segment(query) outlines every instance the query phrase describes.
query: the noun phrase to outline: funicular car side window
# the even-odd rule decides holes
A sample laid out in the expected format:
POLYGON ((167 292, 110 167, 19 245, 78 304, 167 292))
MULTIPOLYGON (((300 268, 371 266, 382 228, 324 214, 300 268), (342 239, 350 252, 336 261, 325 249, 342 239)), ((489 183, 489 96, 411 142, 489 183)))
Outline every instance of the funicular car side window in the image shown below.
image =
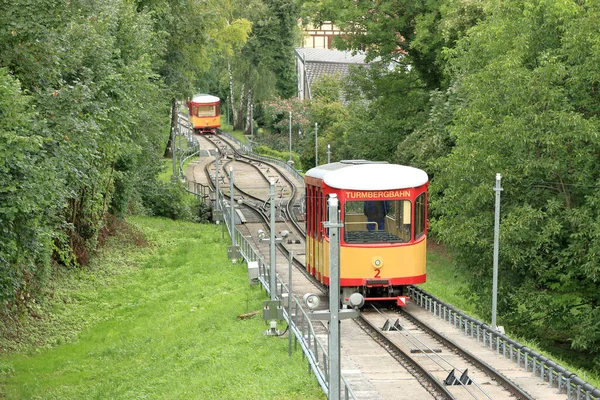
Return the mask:
POLYGON ((415 240, 422 236, 425 232, 425 223, 426 219, 425 210, 425 193, 423 193, 417 197, 415 201, 415 240))
MULTIPOLYGON (((327 224, 330 220, 329 215, 329 198, 332 196, 329 194, 327 194, 325 200, 324 207, 325 205, 325 211, 324 220, 327 224)), ((326 237, 329 237, 329 228, 326 227, 324 230, 325 233, 324 233, 326 237)))
MULTIPOLYGON (((330 221, 329 214, 329 200, 331 196, 330 194, 327 194, 325 199, 324 206, 324 219, 325 223, 330 221)), ((340 214, 340 202, 338 202, 338 221, 339 223, 341 217, 340 214)), ((329 228, 325 228, 324 231, 325 236, 329 237, 329 228)))

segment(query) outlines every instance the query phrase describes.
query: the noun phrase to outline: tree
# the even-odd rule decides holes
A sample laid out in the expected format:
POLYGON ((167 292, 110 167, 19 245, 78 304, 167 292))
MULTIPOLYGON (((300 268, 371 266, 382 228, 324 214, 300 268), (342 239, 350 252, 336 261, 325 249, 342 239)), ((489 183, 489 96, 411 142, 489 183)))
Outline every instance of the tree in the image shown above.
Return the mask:
POLYGON ((443 77, 443 64, 438 61, 444 44, 442 33, 439 29, 441 17, 440 7, 444 0, 430 0, 417 2, 408 0, 389 0, 376 2, 365 0, 327 0, 323 1, 306 1, 306 12, 317 24, 326 21, 334 21, 345 34, 336 37, 334 43, 336 48, 367 51, 369 62, 379 57, 387 63, 393 62, 402 65, 410 65, 418 71, 420 78, 430 90, 439 87, 443 77))
MULTIPOLYGON (((6 134, 0 151, 18 157, 11 167, 21 183, 11 188, 13 199, 22 199, 10 207, 14 224, 6 225, 7 248, 4 255, 11 269, 9 286, 4 280, 1 297, 9 301, 19 290, 24 293, 19 298, 25 298, 43 283, 43 276, 35 271, 45 271, 53 251, 56 262, 69 266, 84 265, 87 257, 96 247, 98 233, 104 223, 109 208, 117 213, 123 211, 132 195, 133 171, 147 168, 155 159, 141 153, 155 151, 162 133, 168 134, 168 129, 156 130, 157 121, 167 122, 168 105, 161 103, 163 86, 154 71, 158 67, 163 45, 162 36, 152 30, 153 25, 149 13, 137 11, 130 2, 96 2, 78 1, 66 3, 47 0, 19 4, 4 4, 0 22, 5 29, 0 31, 0 61, 18 80, 6 80, 6 98, 15 102, 0 115, 0 125, 4 125, 6 134), (18 82, 30 96, 23 100, 18 89, 18 82), (42 7, 47 13, 36 12, 42 7)), ((13 172, 7 172, 6 177, 10 183, 13 172)))
MULTIPOLYGON (((314 119, 314 122, 318 123, 318 150, 320 163, 326 162, 326 157, 327 145, 331 145, 331 158, 332 162, 339 160, 353 158, 345 155, 349 148, 345 142, 345 133, 348 119, 350 116, 350 110, 343 104, 344 94, 344 80, 337 75, 322 75, 311 87, 313 98, 310 104, 311 113, 314 119)), ((315 165, 315 145, 313 123, 311 123, 307 132, 305 149, 303 153, 303 164, 312 166, 315 165)))
POLYGON ((348 97, 351 102, 344 151, 347 156, 392 161, 424 167, 435 158, 448 152, 453 144, 445 127, 441 125, 453 120, 454 89, 449 87, 445 50, 453 47, 469 28, 485 18, 486 1, 448 0, 437 0, 414 2, 402 0, 372 1, 328 1, 306 1, 305 13, 312 16, 307 20, 319 22, 332 19, 344 32, 333 43, 337 48, 367 52, 367 59, 372 62, 369 71, 354 76, 354 85, 348 97), (447 97, 452 106, 444 109, 440 96, 447 97), (429 115, 432 121, 426 122, 429 115))
POLYGON ((456 93, 455 87, 451 86, 445 92, 434 90, 430 92, 429 105, 429 114, 427 120, 422 124, 418 126, 399 143, 396 149, 395 159, 399 164, 409 165, 429 171, 429 178, 432 179, 436 161, 440 158, 448 155, 456 143, 450 133, 455 113, 462 104, 456 93))
MULTIPOLYGON (((252 104, 259 104, 274 97, 289 98, 296 94, 296 87, 295 62, 293 48, 298 36, 296 23, 298 9, 293 1, 270 0, 253 2, 244 9, 246 14, 252 20, 252 32, 244 46, 235 56, 232 67, 228 66, 230 73, 230 95, 232 99, 237 92, 241 101, 231 104, 235 111, 234 116, 234 129, 244 129, 247 133, 250 128, 248 110, 252 104), (242 118, 236 119, 235 113, 247 115, 245 130, 242 118), (232 84, 235 80, 236 85, 232 84)), ((256 109, 260 117, 261 108, 256 109)))
POLYGON ((423 124, 427 116, 428 97, 428 91, 416 72, 407 68, 398 67, 390 71, 386 64, 374 63, 367 69, 357 70, 351 77, 354 89, 348 92, 346 97, 350 103, 350 116, 346 124, 346 144, 354 149, 350 155, 356 158, 363 158, 375 160, 392 161, 399 143, 403 141, 415 128, 423 124))
POLYGON ((598 315, 600 269, 591 260, 598 251, 600 210, 597 199, 600 176, 597 166, 600 149, 598 110, 599 99, 594 93, 594 84, 600 72, 594 50, 600 43, 600 37, 588 33, 598 29, 599 6, 594 3, 531 1, 506 1, 493 6, 486 20, 470 30, 450 53, 458 95, 465 103, 454 112, 454 125, 449 129, 456 144, 451 153, 437 162, 433 190, 443 191, 443 196, 432 200, 432 209, 441 216, 433 225, 440 238, 457 252, 460 265, 469 270, 470 287, 480 298, 487 299, 491 289, 491 261, 493 230, 493 184, 495 173, 500 172, 503 176, 500 266, 500 319, 509 329, 550 341, 561 341, 589 350, 599 363, 599 327, 590 318, 598 315))
POLYGON ((232 114, 233 119, 232 123, 236 129, 241 125, 242 119, 239 104, 243 104, 244 91, 237 88, 237 81, 235 72, 241 68, 234 62, 242 48, 247 41, 252 29, 252 22, 248 19, 242 16, 245 10, 251 10, 254 3, 246 4, 242 4, 229 1, 211 3, 215 11, 211 27, 208 31, 211 41, 210 54, 216 68, 220 68, 226 71, 225 75, 227 83, 222 85, 228 89, 225 91, 232 114))
POLYGON ((215 18, 216 10, 214 2, 199 2, 191 0, 136 0, 136 8, 139 14, 146 12, 152 19, 153 25, 152 31, 156 34, 156 42, 147 44, 151 47, 160 46, 158 53, 161 57, 161 61, 153 66, 154 70, 162 77, 169 91, 168 98, 190 96, 195 92, 196 77, 209 70, 212 60, 210 52, 214 39, 210 37, 209 30, 213 29, 216 23, 215 18))
POLYGON ((266 0, 265 2, 269 11, 268 22, 261 25, 257 31, 257 36, 261 37, 263 46, 264 62, 274 74, 277 78, 276 85, 277 94, 283 98, 287 98, 296 95, 296 80, 295 67, 294 44, 300 40, 297 24, 299 11, 295 1, 283 0, 266 0))
POLYGON ((0 68, 0 218, 3 227, 0 231, 0 303, 5 307, 20 293, 26 300, 32 291, 37 291, 39 282, 45 279, 48 273, 54 215, 59 207, 56 199, 61 194, 53 189, 60 181, 51 162, 51 155, 44 149, 46 139, 38 133, 44 126, 36 121, 36 115, 32 107, 31 98, 22 94, 18 80, 9 74, 6 68, 0 68))

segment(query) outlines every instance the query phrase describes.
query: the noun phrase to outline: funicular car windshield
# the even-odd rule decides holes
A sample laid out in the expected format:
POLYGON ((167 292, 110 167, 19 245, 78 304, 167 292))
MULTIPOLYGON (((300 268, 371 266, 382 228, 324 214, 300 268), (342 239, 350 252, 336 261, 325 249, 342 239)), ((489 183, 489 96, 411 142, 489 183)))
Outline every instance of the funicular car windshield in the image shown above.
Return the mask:
POLYGON ((369 200, 367 201, 346 201, 344 209, 345 214, 344 219, 344 240, 348 244, 385 243, 406 243, 411 240, 412 224, 412 206, 410 200, 369 200))
POLYGON ((213 105, 198 105, 196 106, 195 107, 195 111, 194 115, 199 116, 197 117, 215 116, 215 106, 213 105))

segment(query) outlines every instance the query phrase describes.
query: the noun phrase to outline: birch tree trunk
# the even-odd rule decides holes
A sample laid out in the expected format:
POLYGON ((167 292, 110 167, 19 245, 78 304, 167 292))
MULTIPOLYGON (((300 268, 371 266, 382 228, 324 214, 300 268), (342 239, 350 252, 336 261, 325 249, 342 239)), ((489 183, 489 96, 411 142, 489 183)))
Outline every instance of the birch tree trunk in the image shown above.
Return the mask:
POLYGON ((251 112, 250 112, 253 99, 253 93, 252 88, 249 88, 248 91, 246 105, 246 113, 245 134, 252 134, 252 132, 250 132, 251 128, 251 112))
POLYGON ((229 98, 230 103, 232 112, 232 126, 236 126, 236 123, 238 119, 238 114, 237 110, 235 106, 234 89, 234 84, 233 75, 231 67, 231 63, 228 59, 227 63, 227 67, 229 76, 229 89, 230 93, 229 98))
POLYGON ((237 111, 238 118, 235 122, 234 126, 234 130, 243 130, 243 121, 244 123, 242 116, 243 111, 244 99, 245 84, 242 84, 242 86, 240 92, 239 107, 237 111))

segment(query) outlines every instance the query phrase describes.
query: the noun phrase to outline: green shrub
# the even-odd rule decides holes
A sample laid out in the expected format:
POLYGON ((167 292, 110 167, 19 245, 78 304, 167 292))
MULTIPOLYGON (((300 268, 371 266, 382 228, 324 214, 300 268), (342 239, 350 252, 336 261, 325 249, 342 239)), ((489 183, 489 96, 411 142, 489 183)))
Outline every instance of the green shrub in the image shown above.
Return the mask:
POLYGON ((165 182, 157 180, 152 182, 145 182, 139 187, 142 203, 149 215, 155 216, 166 217, 175 220, 182 220, 200 222, 206 222, 208 219, 208 213, 207 206, 201 203, 197 197, 186 192, 182 183, 178 181, 173 181, 165 182))
POLYGON ((55 213, 59 213, 64 202, 60 185, 60 178, 46 148, 49 142, 43 135, 44 129, 31 104, 31 99, 20 90, 20 83, 6 68, 0 68, 0 219, 2 226, 0 230, 0 314, 16 304, 23 304, 43 285, 48 274, 55 213))
MULTIPOLYGON (((259 154, 281 160, 285 162, 289 161, 289 152, 284 152, 278 151, 266 146, 262 145, 253 148, 253 151, 259 154)), ((293 152, 292 153, 292 159, 294 163, 294 168, 297 170, 302 170, 302 166, 299 155, 293 152)))

